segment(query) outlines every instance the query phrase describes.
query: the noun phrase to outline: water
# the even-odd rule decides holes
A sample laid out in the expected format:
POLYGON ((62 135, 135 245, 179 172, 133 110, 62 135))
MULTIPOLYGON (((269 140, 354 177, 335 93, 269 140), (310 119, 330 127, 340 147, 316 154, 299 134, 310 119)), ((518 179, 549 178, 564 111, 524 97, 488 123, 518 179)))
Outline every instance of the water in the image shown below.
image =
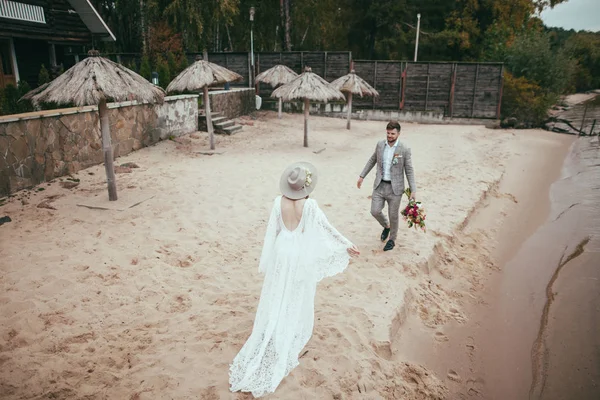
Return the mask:
POLYGON ((492 344, 485 354, 487 398, 493 399, 596 400, 600 398, 600 146, 597 138, 579 138, 573 145, 563 167, 560 179, 551 186, 550 194, 551 210, 547 220, 521 247, 515 256, 504 267, 500 283, 497 302, 487 324, 488 343, 492 344))
POLYGON ((554 281, 548 286, 551 300, 547 301, 540 325, 540 330, 532 352, 532 365, 535 372, 533 384, 530 393, 532 399, 556 400, 563 399, 600 400, 600 141, 596 138, 580 138, 574 145, 572 151, 565 164, 563 178, 552 187, 551 199, 556 216, 556 223, 565 226, 565 233, 570 233, 570 239, 566 244, 571 261, 564 260, 553 276, 554 281))

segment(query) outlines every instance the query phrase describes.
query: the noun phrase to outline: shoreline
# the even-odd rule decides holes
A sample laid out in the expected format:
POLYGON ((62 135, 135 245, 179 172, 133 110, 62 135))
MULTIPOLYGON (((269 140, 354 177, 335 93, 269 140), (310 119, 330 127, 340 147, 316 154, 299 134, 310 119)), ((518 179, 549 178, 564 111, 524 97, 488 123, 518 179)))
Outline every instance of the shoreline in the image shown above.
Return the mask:
MULTIPOLYGON (((562 163, 556 163, 556 159, 565 160, 575 139, 546 132, 540 135, 531 131, 531 139, 538 142, 531 151, 513 155, 502 177, 490 188, 489 195, 483 197, 479 205, 456 233, 453 246, 446 250, 447 254, 458 254, 467 246, 477 243, 480 257, 470 262, 477 268, 466 268, 466 282, 442 279, 434 273, 431 280, 443 282, 447 290, 466 294, 464 304, 465 320, 453 321, 437 331, 433 340, 423 333, 428 329, 416 317, 408 318, 402 338, 404 344, 397 350, 408 355, 408 359, 432 369, 450 389, 450 398, 465 398, 469 396, 490 399, 520 398, 506 394, 492 395, 496 388, 494 384, 508 367, 483 355, 491 353, 506 357, 506 348, 497 349, 501 339, 497 333, 500 323, 498 315, 493 313, 495 299, 502 295, 502 279, 506 272, 504 266, 515 256, 525 243, 544 223, 551 213, 550 190, 553 183, 560 178, 562 163), (432 349, 422 354, 423 349, 432 349)), ((431 269, 443 273, 443 263, 431 269)), ((530 362, 524 367, 530 369, 530 362)))

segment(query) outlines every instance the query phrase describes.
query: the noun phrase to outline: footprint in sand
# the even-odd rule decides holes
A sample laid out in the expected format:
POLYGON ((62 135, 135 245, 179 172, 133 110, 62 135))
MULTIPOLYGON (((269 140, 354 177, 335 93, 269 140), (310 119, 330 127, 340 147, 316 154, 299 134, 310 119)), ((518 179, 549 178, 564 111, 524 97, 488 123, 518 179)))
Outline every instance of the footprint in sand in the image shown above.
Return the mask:
POLYGON ((455 308, 449 308, 450 316, 459 323, 463 323, 466 322, 466 318, 465 317, 460 311, 455 308))
POLYGON ((447 374, 447 378, 455 382, 460 383, 462 380, 459 374, 455 371, 451 369, 449 369, 447 374))
POLYGON ((435 340, 441 342, 445 342, 449 341, 449 338, 442 332, 439 331, 435 333, 435 340))
POLYGON ((475 342, 473 337, 468 337, 467 340, 466 347, 469 358, 473 361, 475 357, 475 353, 476 349, 475 342))
POLYGON ((476 397, 485 398, 485 397, 483 393, 484 381, 482 378, 478 378, 474 379, 468 379, 466 382, 468 388, 467 392, 469 396, 476 397))
POLYGON ((390 360, 392 359, 392 355, 391 344, 388 342, 380 342, 378 343, 372 343, 372 347, 376 354, 382 358, 386 360, 390 360))

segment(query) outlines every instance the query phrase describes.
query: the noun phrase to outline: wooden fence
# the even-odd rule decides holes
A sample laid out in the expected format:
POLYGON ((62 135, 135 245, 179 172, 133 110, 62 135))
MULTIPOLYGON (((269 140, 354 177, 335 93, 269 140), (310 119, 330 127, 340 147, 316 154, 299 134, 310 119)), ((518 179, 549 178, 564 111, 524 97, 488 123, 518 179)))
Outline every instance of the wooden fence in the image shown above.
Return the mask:
POLYGON ((354 68, 356 73, 377 89, 380 95, 377 99, 355 97, 354 104, 356 108, 393 109, 408 111, 432 111, 443 112, 444 116, 451 117, 478 118, 499 118, 503 79, 503 66, 499 63, 485 63, 415 62, 354 60, 354 68))
MULTIPOLYGON (((411 111, 433 111, 442 113, 446 117, 469 118, 499 118, 502 97, 503 67, 502 63, 423 62, 352 60, 352 52, 257 52, 255 56, 255 75, 278 64, 286 65, 296 72, 301 73, 305 66, 310 66, 314 72, 330 82, 346 74, 353 68, 357 74, 378 90, 381 95, 377 98, 362 98, 355 96, 353 103, 354 109, 381 109, 411 111)), ((252 80, 251 55, 247 52, 229 52, 227 53, 208 53, 208 59, 241 75, 243 80, 230 84, 233 87, 249 87, 252 80)), ((267 101, 273 90, 268 84, 257 84, 257 93, 267 101)), ((187 58, 190 63, 203 54, 190 53, 187 58)), ((109 55, 120 60, 132 56, 128 54, 123 56, 109 55)))
MULTIPOLYGON (((329 81, 333 80, 348 73, 352 59, 351 52, 259 52, 255 54, 255 73, 256 75, 278 64, 282 64, 287 66, 299 74, 303 72, 305 66, 310 66, 313 72, 329 81)), ((225 67, 241 75, 245 79, 234 83, 230 86, 241 86, 248 87, 251 82, 251 57, 250 53, 208 53, 208 60, 225 67)), ((260 84, 258 88, 259 94, 269 96, 273 89, 268 85, 260 84)), ((203 57, 201 54, 188 54, 188 62, 193 62, 197 56, 203 57)))

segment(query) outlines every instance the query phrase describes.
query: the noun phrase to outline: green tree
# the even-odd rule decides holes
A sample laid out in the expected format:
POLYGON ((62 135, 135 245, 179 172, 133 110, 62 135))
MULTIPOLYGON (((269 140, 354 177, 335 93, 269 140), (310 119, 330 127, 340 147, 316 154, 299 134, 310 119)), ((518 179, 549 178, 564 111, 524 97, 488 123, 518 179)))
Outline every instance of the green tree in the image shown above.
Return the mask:
POLYGON ((179 66, 178 67, 179 73, 186 69, 188 66, 188 60, 185 54, 182 54, 180 58, 179 66))
POLYGON ((167 61, 170 73, 171 73, 172 77, 173 77, 179 74, 179 66, 177 62, 177 60, 173 52, 169 51, 167 54, 167 61))
POLYGON ((149 59, 147 55, 145 55, 142 57, 139 74, 145 78, 150 81, 152 76, 152 71, 149 59))
POLYGON ((574 60, 575 64, 572 84, 577 91, 582 91, 600 88, 600 34, 596 33, 581 32, 570 36, 564 43, 563 51, 569 59, 574 60))
POLYGON ((159 79, 159 85, 164 89, 167 87, 171 80, 171 76, 168 62, 161 57, 159 57, 156 62, 155 67, 158 73, 159 79))
POLYGON ((50 75, 44 64, 42 64, 41 67, 40 71, 38 75, 38 85, 41 86, 46 83, 50 82, 50 75))
POLYGON ((516 77, 524 77, 528 80, 537 84, 543 89, 550 93, 554 93, 558 94, 563 93, 570 83, 574 66, 574 62, 561 50, 557 52, 553 52, 551 48, 549 39, 546 33, 533 32, 517 37, 514 42, 507 51, 505 60, 508 70, 516 77))

